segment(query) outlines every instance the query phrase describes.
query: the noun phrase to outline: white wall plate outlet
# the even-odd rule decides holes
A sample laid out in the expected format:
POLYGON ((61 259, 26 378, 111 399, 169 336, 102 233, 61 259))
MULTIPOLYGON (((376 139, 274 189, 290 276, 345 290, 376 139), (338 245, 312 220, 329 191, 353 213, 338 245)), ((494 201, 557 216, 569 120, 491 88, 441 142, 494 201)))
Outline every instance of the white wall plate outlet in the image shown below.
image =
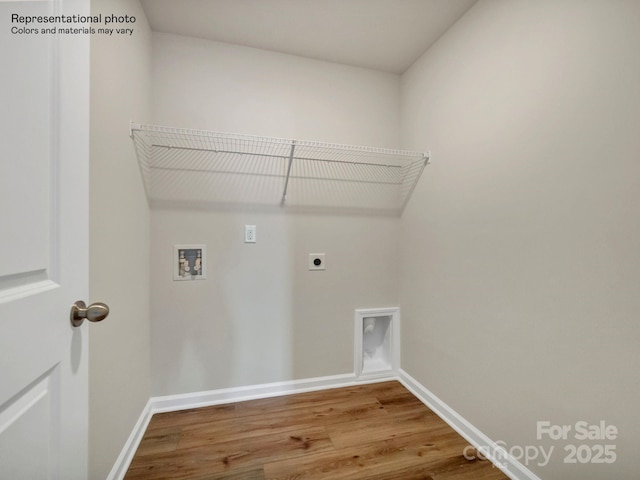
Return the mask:
POLYGON ((309 270, 325 270, 325 253, 310 253, 309 256, 309 270))
POLYGON ((256 225, 245 225, 245 235, 244 242, 247 243, 256 243, 256 225))

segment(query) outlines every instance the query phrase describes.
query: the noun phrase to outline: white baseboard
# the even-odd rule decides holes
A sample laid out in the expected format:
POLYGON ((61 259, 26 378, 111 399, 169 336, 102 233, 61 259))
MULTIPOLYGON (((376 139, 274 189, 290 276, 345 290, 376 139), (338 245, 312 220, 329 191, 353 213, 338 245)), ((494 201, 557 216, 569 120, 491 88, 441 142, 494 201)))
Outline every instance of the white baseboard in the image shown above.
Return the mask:
MULTIPOLYGON (((292 394, 394 380, 398 380, 410 391, 472 445, 479 449, 495 445, 495 443, 402 369, 379 378, 368 378, 356 377, 355 373, 263 384, 175 395, 153 397, 149 400, 107 479, 108 480, 119 480, 123 479, 153 414, 248 400, 273 397, 292 394)), ((541 480, 523 465, 505 452, 500 458, 493 458, 491 448, 486 457, 495 464, 512 480, 541 480)))
POLYGON ((499 448, 493 441, 425 387, 418 382, 401 368, 398 373, 398 380, 419 399, 435 413, 447 423, 476 449, 480 449, 485 456, 489 460, 506 475, 513 480, 539 480, 541 479, 504 450, 499 448))
POLYGON ((160 413, 241 401, 279 396, 354 385, 358 383, 354 374, 338 375, 306 379, 237 387, 175 395, 152 397, 150 401, 153 413, 160 413))
POLYGON ((153 414, 150 401, 148 401, 143 410, 123 448, 106 480, 121 480, 123 479, 132 460, 145 432, 153 414))

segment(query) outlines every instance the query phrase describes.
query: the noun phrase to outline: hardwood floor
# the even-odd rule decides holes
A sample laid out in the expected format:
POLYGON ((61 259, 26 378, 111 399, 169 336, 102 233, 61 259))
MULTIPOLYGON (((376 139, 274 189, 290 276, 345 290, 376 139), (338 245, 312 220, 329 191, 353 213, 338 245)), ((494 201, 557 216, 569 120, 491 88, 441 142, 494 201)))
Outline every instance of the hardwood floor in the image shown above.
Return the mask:
POLYGON ((449 480, 508 479, 488 461, 467 461, 462 451, 469 444, 400 384, 394 381, 207 407, 154 415, 126 475, 124 480, 172 480, 176 479, 205 480, 277 480, 357 479, 378 480, 449 480))

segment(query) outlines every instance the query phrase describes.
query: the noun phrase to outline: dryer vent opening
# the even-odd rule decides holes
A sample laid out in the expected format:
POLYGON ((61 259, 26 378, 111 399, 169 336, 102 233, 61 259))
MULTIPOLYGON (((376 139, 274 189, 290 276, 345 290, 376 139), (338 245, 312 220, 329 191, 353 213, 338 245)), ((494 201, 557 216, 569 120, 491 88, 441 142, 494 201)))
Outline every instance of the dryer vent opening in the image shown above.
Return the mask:
POLYGON ((399 366, 399 309, 366 309, 356 310, 355 340, 355 370, 356 376, 366 378, 392 376, 396 373, 399 366))

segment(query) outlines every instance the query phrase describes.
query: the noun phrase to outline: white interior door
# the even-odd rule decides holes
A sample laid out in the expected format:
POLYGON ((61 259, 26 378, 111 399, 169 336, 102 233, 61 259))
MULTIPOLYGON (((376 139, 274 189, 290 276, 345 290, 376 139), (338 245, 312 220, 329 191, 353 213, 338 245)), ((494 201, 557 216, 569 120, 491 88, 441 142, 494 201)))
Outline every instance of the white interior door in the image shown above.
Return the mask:
POLYGON ((17 480, 61 479, 59 480, 87 479, 87 384, 87 326, 72 327, 69 320, 70 305, 77 300, 85 300, 88 293, 88 162, 89 37, 85 35, 53 35, 40 33, 41 28, 50 26, 34 22, 27 24, 14 16, 88 14, 88 0, 12 1, 0 0, 0 271, 0 478, 17 480))

